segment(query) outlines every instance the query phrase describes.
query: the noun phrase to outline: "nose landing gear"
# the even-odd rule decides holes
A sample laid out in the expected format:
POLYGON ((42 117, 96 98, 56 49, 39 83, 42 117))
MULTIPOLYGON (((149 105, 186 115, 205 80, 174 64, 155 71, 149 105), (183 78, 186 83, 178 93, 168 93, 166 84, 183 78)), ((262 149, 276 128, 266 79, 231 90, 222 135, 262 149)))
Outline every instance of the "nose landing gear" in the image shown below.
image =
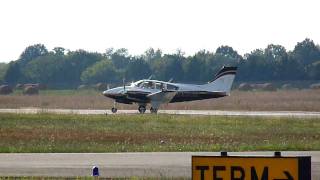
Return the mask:
POLYGON ((111 109, 112 114, 113 113, 116 113, 117 112, 117 108, 116 107, 117 104, 114 100, 114 105, 111 109))

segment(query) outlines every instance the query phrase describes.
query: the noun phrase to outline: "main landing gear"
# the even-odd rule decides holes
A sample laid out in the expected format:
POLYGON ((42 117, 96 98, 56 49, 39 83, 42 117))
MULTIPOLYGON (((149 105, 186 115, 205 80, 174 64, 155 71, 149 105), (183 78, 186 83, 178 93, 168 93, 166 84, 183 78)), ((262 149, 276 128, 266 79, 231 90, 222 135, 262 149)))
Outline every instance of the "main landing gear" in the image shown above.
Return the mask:
MULTIPOLYGON (((144 114, 146 110, 146 105, 139 105, 138 109, 139 113, 144 114)), ((150 110, 150 112, 156 114, 158 110, 157 108, 151 107, 150 110)))
POLYGON ((158 110, 157 108, 151 107, 150 110, 150 112, 156 114, 158 110))
POLYGON ((116 113, 117 112, 117 108, 113 107, 112 107, 111 111, 113 112, 111 113, 116 113))
POLYGON ((138 110, 141 114, 145 113, 146 109, 145 105, 139 105, 138 110))
MULTIPOLYGON (((146 111, 146 105, 144 104, 140 105, 139 104, 138 110, 140 114, 144 114, 146 111)), ((114 106, 111 108, 111 112, 114 113, 118 112, 117 111, 116 104, 118 103, 114 102, 114 106)), ((150 111, 152 114, 156 114, 158 110, 157 108, 152 107, 151 106, 150 111)))

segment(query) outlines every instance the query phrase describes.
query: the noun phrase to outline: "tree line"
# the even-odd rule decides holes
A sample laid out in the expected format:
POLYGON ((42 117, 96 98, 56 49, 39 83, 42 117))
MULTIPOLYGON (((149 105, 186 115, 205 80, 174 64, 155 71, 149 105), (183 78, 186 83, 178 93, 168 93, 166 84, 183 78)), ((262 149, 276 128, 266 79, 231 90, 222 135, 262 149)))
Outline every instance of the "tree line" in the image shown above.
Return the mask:
POLYGON ((202 83, 212 80, 214 75, 223 65, 228 66, 238 66, 239 70, 235 80, 240 81, 284 81, 307 80, 320 80, 320 46, 316 44, 310 39, 306 39, 301 42, 298 42, 292 51, 288 51, 281 45, 270 44, 264 49, 257 49, 242 56, 238 54, 236 50, 229 46, 221 46, 217 48, 215 52, 204 50, 198 51, 194 55, 186 56, 180 49, 172 54, 165 54, 159 49, 150 48, 142 54, 137 56, 131 56, 126 48, 117 49, 109 48, 104 53, 90 52, 83 50, 69 51, 62 47, 56 47, 49 51, 43 44, 37 44, 29 46, 22 52, 18 60, 12 61, 8 64, 0 63, 0 81, 7 84, 26 83, 58 84, 70 87, 81 84, 91 84, 100 82, 113 83, 121 83, 123 78, 127 81, 132 81, 147 78, 152 74, 152 79, 155 79, 167 81, 171 79, 176 82, 183 82, 202 83))

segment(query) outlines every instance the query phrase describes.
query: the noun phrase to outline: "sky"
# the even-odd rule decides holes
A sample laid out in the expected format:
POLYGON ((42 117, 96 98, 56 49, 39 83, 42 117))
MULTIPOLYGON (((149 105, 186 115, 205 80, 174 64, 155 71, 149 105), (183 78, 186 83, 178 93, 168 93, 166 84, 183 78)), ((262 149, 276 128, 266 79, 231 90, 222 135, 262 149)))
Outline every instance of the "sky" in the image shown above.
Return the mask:
POLYGON ((58 46, 72 50, 83 49, 96 52, 104 52, 108 48, 127 48, 130 54, 137 55, 141 54, 150 47, 162 49, 164 53, 174 53, 179 48, 189 56, 196 52, 203 49, 214 51, 221 45, 230 45, 242 55, 258 48, 264 48, 270 43, 283 45, 288 50, 292 50, 297 42, 302 42, 305 38, 309 38, 320 44, 320 31, 319 14, 320 1, 314 0, 0 0, 0 62, 8 62, 12 60, 16 60, 27 46, 39 43, 44 44, 49 50, 58 46))

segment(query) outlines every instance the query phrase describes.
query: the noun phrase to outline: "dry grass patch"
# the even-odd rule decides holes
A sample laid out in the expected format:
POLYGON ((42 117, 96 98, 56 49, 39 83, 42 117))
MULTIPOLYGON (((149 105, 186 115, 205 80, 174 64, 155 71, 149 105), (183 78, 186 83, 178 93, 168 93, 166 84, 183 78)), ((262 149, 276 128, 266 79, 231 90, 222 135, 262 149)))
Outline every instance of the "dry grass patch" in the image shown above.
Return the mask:
MULTIPOLYGON (((241 110, 264 111, 319 111, 320 107, 320 90, 290 90, 284 91, 275 91, 271 92, 263 91, 251 91, 247 92, 237 91, 233 91, 229 97, 190 102, 167 104, 162 105, 162 109, 198 110, 241 110)), ((113 105, 113 101, 110 99, 103 96, 101 92, 95 91, 43 91, 39 96, 25 96, 17 94, 13 95, 0 95, 0 108, 13 108, 30 107, 53 108, 87 109, 110 109, 113 105)), ((137 109, 137 105, 130 105, 118 104, 118 109, 137 109)))

